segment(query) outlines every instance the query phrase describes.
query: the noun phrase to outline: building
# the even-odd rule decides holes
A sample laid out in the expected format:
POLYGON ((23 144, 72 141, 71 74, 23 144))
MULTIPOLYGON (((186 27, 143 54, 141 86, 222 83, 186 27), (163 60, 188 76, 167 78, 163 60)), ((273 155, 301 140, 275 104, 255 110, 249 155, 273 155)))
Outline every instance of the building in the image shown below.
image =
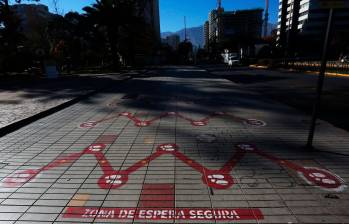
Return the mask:
MULTIPOLYGON (((304 56, 319 55, 322 49, 324 37, 325 36, 329 14, 329 9, 322 8, 318 0, 279 0, 279 6, 277 40, 277 44, 283 51, 285 55, 289 57, 296 56, 304 56)), ((344 39, 349 39, 349 8, 344 8, 340 9, 336 9, 335 12, 333 22, 333 30, 334 39, 340 40, 340 45, 345 45, 344 39)), ((326 0, 330 2, 332 0, 326 0)))
POLYGON ((204 25, 204 47, 207 51, 209 47, 209 21, 206 21, 204 25))
POLYGON ((54 14, 50 13, 48 8, 46 5, 38 4, 16 4, 11 6, 11 10, 16 13, 20 19, 20 27, 22 32, 26 34, 29 34, 34 32, 38 32, 38 30, 42 27, 46 26, 49 21, 54 17, 54 14))
POLYGON ((144 14, 146 22, 151 25, 151 26, 155 32, 155 36, 156 36, 158 42, 160 43, 161 39, 160 34, 160 21, 159 4, 159 0, 147 0, 146 3, 144 14))
POLYGON ((175 50, 179 48, 178 47, 180 42, 180 36, 176 34, 172 34, 174 35, 167 36, 164 40, 164 43, 168 45, 173 49, 175 50))
MULTIPOLYGON (((160 25, 159 0, 148 0, 144 1, 138 1, 144 3, 144 5, 140 5, 141 8, 144 9, 143 14, 145 21, 148 25, 141 30, 138 30, 136 38, 134 42, 135 59, 135 63, 141 65, 158 63, 158 57, 157 53, 161 46, 160 25)), ((125 46, 127 51, 128 51, 127 46, 125 46)))
POLYGON ((207 44, 210 48, 215 47, 219 49, 220 51, 224 49, 230 49, 236 51, 242 48, 248 48, 248 45, 253 45, 253 42, 261 38, 262 33, 263 17, 263 9, 240 10, 236 11, 225 11, 221 6, 219 1, 217 9, 211 11, 209 14, 208 24, 206 23, 205 35, 207 44))

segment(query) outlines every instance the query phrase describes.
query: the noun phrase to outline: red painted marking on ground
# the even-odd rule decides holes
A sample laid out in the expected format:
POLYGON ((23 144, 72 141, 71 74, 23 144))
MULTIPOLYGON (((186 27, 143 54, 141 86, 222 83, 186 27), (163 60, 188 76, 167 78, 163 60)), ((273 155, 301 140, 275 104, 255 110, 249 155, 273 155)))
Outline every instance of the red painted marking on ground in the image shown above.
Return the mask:
MULTIPOLYGON (((174 195, 168 194, 164 194, 166 195, 161 194, 155 190, 149 193, 149 190, 142 192, 141 198, 140 196, 140 201, 173 201, 175 199, 174 195)), ((166 193, 168 193, 167 191, 166 193)))
POLYGON ((143 194, 148 195, 170 195, 174 194, 174 191, 173 190, 165 189, 158 189, 156 190, 143 190, 143 194))
POLYGON ((228 221, 251 220, 262 220, 264 217, 260 209, 244 209, 218 208, 214 209, 210 208, 175 208, 177 209, 169 208, 110 208, 88 207, 68 207, 62 218, 96 219, 99 220, 167 220, 181 220, 204 221, 228 221))
POLYGON ((193 126, 204 126, 208 125, 209 121, 214 118, 220 116, 224 116, 228 117, 237 122, 243 122, 248 125, 255 126, 266 126, 266 123, 263 121, 255 119, 247 119, 238 117, 230 113, 221 112, 217 112, 213 113, 206 117, 202 119, 196 120, 193 119, 185 116, 177 112, 167 112, 163 113, 156 117, 149 120, 142 120, 137 117, 131 113, 127 112, 124 112, 117 115, 115 115, 96 121, 89 121, 85 122, 80 125, 81 128, 92 128, 96 126, 97 124, 110 120, 114 119, 117 117, 123 116, 134 122, 135 126, 142 127, 146 127, 151 125, 156 121, 169 116, 175 116, 184 120, 188 121, 193 126))
POLYGON ((174 190, 175 187, 174 184, 144 184, 143 186, 143 190, 164 190, 162 189, 169 190, 174 190))
POLYGON ((4 183, 4 187, 8 187, 10 188, 15 187, 19 187, 35 178, 40 172, 40 170, 26 170, 24 171, 20 171, 9 177, 5 178, 4 183))
POLYGON ((329 171, 323 169, 310 167, 304 167, 290 161, 282 159, 267 153, 260 151, 255 145, 246 143, 242 143, 235 146, 240 150, 245 150, 243 151, 254 153, 271 161, 282 166, 288 167, 288 168, 298 172, 298 173, 308 184, 317 186, 323 189, 337 191, 343 191, 347 187, 342 179, 338 176, 334 174, 329 171))
POLYGON ((245 151, 239 150, 238 150, 230 160, 226 163, 222 169, 220 169, 221 172, 226 173, 230 173, 237 164, 242 160, 246 153, 245 151))
POLYGON ((46 166, 42 167, 39 172, 49 170, 56 167, 62 166, 63 164, 72 163, 78 159, 83 155, 84 155, 84 152, 81 152, 72 154, 69 155, 64 157, 60 157, 55 160, 46 166))
POLYGON ((138 207, 141 208, 174 208, 175 206, 175 197, 174 184, 144 184, 143 186, 143 190, 142 190, 138 207))
POLYGON ((239 161, 243 158, 246 153, 254 153, 271 161, 280 165, 285 166, 298 172, 301 177, 308 183, 322 188, 323 189, 335 191, 343 191, 346 187, 342 179, 329 171, 318 168, 303 167, 289 161, 281 159, 261 151, 254 144, 248 144, 242 143, 235 146, 239 149, 234 156, 219 170, 211 170, 203 166, 199 163, 189 158, 179 151, 179 147, 175 144, 165 144, 159 145, 156 152, 146 158, 139 161, 125 170, 114 170, 110 163, 102 152, 107 146, 103 144, 92 144, 81 152, 72 154, 65 157, 60 157, 49 164, 37 170, 27 170, 16 173, 8 177, 3 180, 4 186, 11 187, 19 187, 35 178, 40 172, 55 168, 64 164, 74 162, 85 154, 93 154, 98 162, 99 165, 104 173, 98 181, 98 185, 103 189, 116 189, 126 184, 131 174, 141 168, 148 166, 149 163, 165 154, 171 154, 201 174, 203 183, 215 189, 229 189, 234 183, 233 177, 229 174, 239 161))
POLYGON ((153 200, 149 201, 143 200, 145 201, 141 201, 139 205, 139 208, 174 208, 175 203, 173 202, 175 201, 157 201, 153 200))
POLYGON ((111 144, 113 144, 118 137, 118 135, 102 135, 94 142, 96 143, 111 144))

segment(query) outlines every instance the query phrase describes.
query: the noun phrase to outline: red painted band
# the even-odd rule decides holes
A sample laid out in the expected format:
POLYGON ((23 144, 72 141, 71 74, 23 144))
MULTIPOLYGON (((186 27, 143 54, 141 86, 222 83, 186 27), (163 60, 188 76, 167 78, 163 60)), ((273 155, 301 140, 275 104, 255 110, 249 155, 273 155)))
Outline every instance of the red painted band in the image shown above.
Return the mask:
POLYGON ((255 220, 262 220, 264 217, 260 209, 241 209, 221 208, 217 209, 205 208, 178 208, 174 209, 170 208, 106 208, 92 207, 88 208, 82 207, 68 207, 62 218, 96 219, 111 220, 179 220, 208 221, 212 220, 221 221, 255 220))

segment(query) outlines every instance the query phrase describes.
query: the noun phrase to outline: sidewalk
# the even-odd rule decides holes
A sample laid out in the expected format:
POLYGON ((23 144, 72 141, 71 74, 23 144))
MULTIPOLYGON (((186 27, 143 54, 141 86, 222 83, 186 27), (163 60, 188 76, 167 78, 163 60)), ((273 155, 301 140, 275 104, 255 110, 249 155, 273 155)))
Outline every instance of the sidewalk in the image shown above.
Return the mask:
POLYGON ((84 95, 108 85, 112 82, 116 82, 123 79, 127 78, 127 75, 119 74, 115 74, 113 75, 105 76, 91 75, 79 75, 64 77, 57 79, 40 79, 20 77, 21 78, 13 78, 5 80, 1 80, 0 89, 0 128, 4 127, 34 115, 52 108, 67 102, 79 96, 84 95))
MULTIPOLYGON (((295 110, 264 98, 260 95, 228 81, 211 75, 204 70, 194 67, 164 67, 146 77, 137 78, 118 84, 84 101, 29 125, 0 139, 0 223, 199 223, 349 223, 349 195, 346 186, 349 180, 349 157, 330 153, 308 152, 302 148, 305 142, 308 126, 301 121, 309 118, 295 110)), ((326 151, 348 153, 349 133, 321 121, 322 130, 316 134, 316 148, 326 151)))

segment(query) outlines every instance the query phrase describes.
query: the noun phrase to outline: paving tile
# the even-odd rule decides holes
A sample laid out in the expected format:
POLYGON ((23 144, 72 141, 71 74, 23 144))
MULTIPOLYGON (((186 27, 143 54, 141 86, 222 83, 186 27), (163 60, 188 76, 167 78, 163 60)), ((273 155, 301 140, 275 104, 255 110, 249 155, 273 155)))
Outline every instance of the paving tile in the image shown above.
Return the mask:
MULTIPOLYGON (((91 98, 29 125, 0 139, 0 179, 3 183, 7 176, 23 171, 43 168, 40 173, 22 185, 10 188, 0 186, 0 223, 169 223, 348 223, 349 192, 328 192, 306 183, 299 175, 300 169, 291 169, 301 165, 327 169, 349 182, 349 159, 333 154, 310 153, 299 149, 305 140, 308 127, 299 121, 307 117, 292 109, 262 98, 257 94, 222 79, 214 78, 194 67, 178 67, 161 70, 162 75, 147 79, 137 78, 124 85, 112 88, 91 98), (83 218, 82 214, 74 218, 62 216, 68 208, 83 209, 95 208, 124 209, 162 209, 166 207, 173 209, 256 209, 264 215, 263 219, 257 221, 255 212, 249 220, 154 220, 132 220, 83 218), (234 183, 224 189, 216 189, 207 185, 210 180, 206 172, 220 172, 222 168, 232 177, 234 183), (263 153, 248 152, 241 160, 232 158, 237 151, 236 143, 255 143, 263 153), (172 151, 156 155, 158 146, 165 143, 176 143, 182 157, 172 151), (236 117, 220 115, 208 118, 206 126, 193 126, 190 119, 199 120, 219 111, 229 112, 236 117), (147 127, 136 127, 134 121, 125 116, 113 116, 125 112, 130 112, 142 121, 154 119, 147 127), (249 127, 246 121, 250 117, 268 122, 266 127, 249 127), (94 127, 85 129, 78 126, 87 121, 96 121, 110 117, 94 127), (205 134, 216 135, 216 142, 202 142, 196 137, 205 134), (160 114, 172 111, 182 114, 156 119, 160 114), (106 144, 105 149, 95 148, 85 151, 92 144, 106 144), (120 99, 126 94, 137 94, 136 99, 120 99), (296 165, 285 167, 284 158, 296 165), (190 69, 194 73, 178 72, 182 69, 190 69), (110 103, 120 101, 117 107, 110 107, 110 103)), ((347 151, 348 133, 322 123, 324 128, 318 133, 316 144, 322 149, 328 151, 347 151)), ((219 174, 212 182, 226 184, 219 174)))

